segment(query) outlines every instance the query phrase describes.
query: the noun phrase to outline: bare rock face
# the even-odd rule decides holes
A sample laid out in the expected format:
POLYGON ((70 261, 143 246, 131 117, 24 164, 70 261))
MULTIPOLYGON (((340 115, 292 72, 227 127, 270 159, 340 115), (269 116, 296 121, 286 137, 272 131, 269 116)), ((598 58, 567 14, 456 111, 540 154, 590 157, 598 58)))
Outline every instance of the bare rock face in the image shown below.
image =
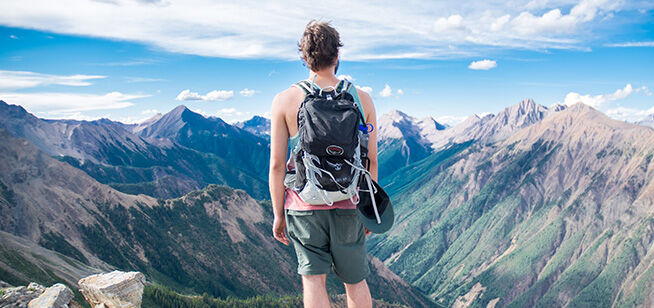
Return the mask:
POLYGON ((32 282, 26 287, 22 286, 4 289, 5 293, 0 300, 0 307, 26 307, 28 303, 32 300, 36 298, 43 293, 45 289, 42 285, 32 282))
POLYGON ((73 292, 66 286, 60 283, 58 283, 48 288, 38 297, 30 301, 27 308, 68 308, 71 301, 74 296, 73 292))
POLYGON ((140 307, 141 305, 143 291, 145 284, 145 278, 143 274, 139 272, 128 272, 114 271, 109 273, 99 274, 83 278, 78 282, 81 292, 89 304, 93 307, 110 307, 115 308, 140 307))

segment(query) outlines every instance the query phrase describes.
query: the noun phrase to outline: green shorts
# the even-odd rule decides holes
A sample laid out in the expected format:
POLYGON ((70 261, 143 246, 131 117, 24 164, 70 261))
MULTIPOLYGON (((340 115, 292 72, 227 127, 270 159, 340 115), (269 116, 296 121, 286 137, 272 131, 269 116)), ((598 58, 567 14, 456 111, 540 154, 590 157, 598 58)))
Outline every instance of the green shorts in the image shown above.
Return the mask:
POLYGON ((298 267, 297 272, 301 275, 311 275, 326 274, 333 270, 336 276, 345 283, 352 284, 357 283, 365 279, 370 272, 365 245, 366 238, 363 224, 357 215, 356 209, 332 209, 328 210, 312 210, 306 211, 286 210, 288 237, 294 246, 298 261, 298 267))

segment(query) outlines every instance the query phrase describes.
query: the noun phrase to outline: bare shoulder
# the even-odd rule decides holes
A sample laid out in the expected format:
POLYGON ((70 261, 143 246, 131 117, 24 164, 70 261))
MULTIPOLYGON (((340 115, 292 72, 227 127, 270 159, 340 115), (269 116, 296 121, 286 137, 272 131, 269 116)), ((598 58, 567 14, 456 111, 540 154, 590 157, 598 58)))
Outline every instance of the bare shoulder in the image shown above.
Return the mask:
POLYGON ((273 101, 278 104, 288 104, 288 102, 292 102, 297 100, 297 98, 303 95, 303 92, 299 89, 297 87, 291 86, 285 90, 278 93, 275 97, 273 101))

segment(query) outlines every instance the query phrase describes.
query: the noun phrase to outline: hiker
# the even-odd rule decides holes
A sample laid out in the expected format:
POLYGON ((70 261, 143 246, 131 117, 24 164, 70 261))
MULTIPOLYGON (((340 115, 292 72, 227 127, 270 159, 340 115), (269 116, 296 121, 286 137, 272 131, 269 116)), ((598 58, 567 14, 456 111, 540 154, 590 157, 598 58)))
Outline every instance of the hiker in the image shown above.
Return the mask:
MULTIPOLYGON (((298 260, 298 272, 302 277, 304 307, 330 307, 325 281, 328 273, 332 270, 345 285, 348 307, 372 307, 372 299, 365 279, 370 272, 365 246, 365 237, 370 234, 357 214, 358 186, 360 179, 377 180, 377 167, 376 118, 374 105, 369 94, 356 88, 348 81, 339 79, 335 76, 339 62, 339 49, 342 45, 337 31, 326 22, 311 21, 307 24, 299 45, 299 50, 309 71, 309 78, 294 85, 276 95, 272 102, 271 117, 271 150, 269 182, 274 215, 273 232, 274 238, 285 245, 293 244, 298 260), (303 123, 301 127, 324 124, 324 130, 336 125, 340 128, 335 135, 333 131, 327 136, 349 138, 358 134, 363 142, 346 149, 336 145, 327 146, 324 153, 314 153, 304 144, 312 141, 300 140, 298 118, 303 123), (332 100, 337 104, 343 104, 349 123, 358 125, 353 129, 340 123, 325 123, 311 118, 322 115, 300 110, 301 105, 307 108, 329 108, 330 106, 318 103, 311 105, 302 103, 313 96, 318 100, 332 100), (322 189, 330 185, 340 188, 327 192, 322 189), (331 168, 328 177, 324 172, 326 168, 331 168), (287 161, 289 146, 292 152, 287 161), (346 173, 336 174, 345 169, 346 173)), ((313 136, 313 141, 325 137, 313 136)), ((330 118, 347 118, 338 116, 330 118)))

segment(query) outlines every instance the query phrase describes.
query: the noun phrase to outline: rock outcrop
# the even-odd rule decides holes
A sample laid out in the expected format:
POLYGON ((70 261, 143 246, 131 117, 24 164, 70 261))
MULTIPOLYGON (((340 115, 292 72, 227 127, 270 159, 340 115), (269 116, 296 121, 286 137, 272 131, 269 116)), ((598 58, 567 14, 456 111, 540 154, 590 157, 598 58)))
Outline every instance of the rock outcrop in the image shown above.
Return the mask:
POLYGON ((88 303, 93 307, 110 307, 115 308, 140 307, 145 283, 145 278, 143 274, 139 272, 128 272, 112 271, 114 272, 94 275, 81 279, 78 283, 80 287, 80 291, 84 296, 88 303))
POLYGON ((73 292, 66 286, 60 283, 58 283, 48 288, 38 297, 30 301, 27 308, 68 308, 71 301, 74 296, 73 292))
POLYGON ((8 307, 6 308, 15 307, 26 307, 30 301, 38 297, 45 291, 45 287, 39 284, 33 282, 26 286, 21 286, 10 288, 4 289, 4 294, 0 300, 0 307, 8 307))
POLYGON ((7 308, 22 308, 26 307, 31 308, 58 308, 81 307, 76 303, 72 301, 74 295, 71 289, 64 284, 58 283, 48 288, 32 281, 28 286, 22 286, 4 289, 4 294, 0 300, 0 307, 7 308))

